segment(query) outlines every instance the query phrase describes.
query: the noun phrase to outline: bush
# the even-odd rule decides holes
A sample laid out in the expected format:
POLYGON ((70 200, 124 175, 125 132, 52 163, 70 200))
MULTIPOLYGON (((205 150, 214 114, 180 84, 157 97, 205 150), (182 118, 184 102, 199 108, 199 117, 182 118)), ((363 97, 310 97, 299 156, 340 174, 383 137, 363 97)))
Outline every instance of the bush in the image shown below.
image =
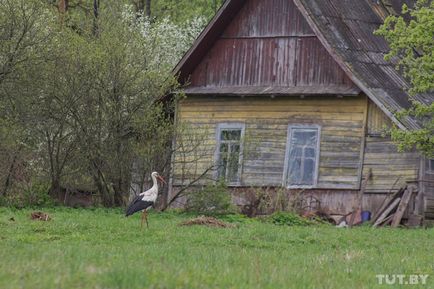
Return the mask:
POLYGON ((224 182, 218 182, 218 183, 206 186, 201 190, 190 194, 187 205, 187 210, 196 212, 201 214, 208 215, 225 214, 230 213, 234 210, 232 208, 231 197, 226 185, 224 182))
POLYGON ((289 212, 276 212, 270 216, 268 220, 274 224, 277 225, 298 226, 308 226, 314 224, 314 222, 300 216, 296 214, 289 212))
POLYGON ((20 208, 27 207, 50 207, 54 205, 54 201, 49 194, 49 184, 45 183, 36 183, 21 189, 17 188, 5 197, 0 198, 0 205, 4 206, 8 206, 20 208))

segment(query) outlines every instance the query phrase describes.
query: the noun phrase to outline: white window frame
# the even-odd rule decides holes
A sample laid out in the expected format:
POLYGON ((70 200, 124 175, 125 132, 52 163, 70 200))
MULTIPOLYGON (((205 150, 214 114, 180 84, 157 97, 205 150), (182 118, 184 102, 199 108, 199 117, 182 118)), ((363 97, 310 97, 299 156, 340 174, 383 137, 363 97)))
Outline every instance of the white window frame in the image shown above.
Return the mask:
POLYGON ((289 124, 287 133, 287 137, 284 168, 282 183, 282 186, 288 188, 316 188, 318 184, 319 170, 320 151, 321 139, 321 126, 316 124, 289 124), (318 138, 317 145, 316 150, 317 148, 317 154, 315 162, 315 167, 313 183, 312 185, 290 185, 288 182, 289 159, 290 157, 291 141, 293 134, 293 130, 303 130, 303 129, 307 130, 311 130, 313 129, 317 130, 318 134, 318 138))
MULTIPOLYGON (((230 123, 224 122, 226 123, 218 123, 217 126, 215 138, 216 140, 216 147, 214 157, 215 161, 213 163, 218 164, 220 157, 221 133, 222 131, 227 130, 241 130, 240 141, 240 149, 239 156, 238 171, 237 173, 238 177, 236 182, 228 182, 227 185, 230 186, 241 186, 242 170, 243 159, 244 141, 245 127, 245 123, 236 122, 230 123)), ((218 168, 215 171, 215 178, 217 181, 219 177, 218 174, 218 168)))

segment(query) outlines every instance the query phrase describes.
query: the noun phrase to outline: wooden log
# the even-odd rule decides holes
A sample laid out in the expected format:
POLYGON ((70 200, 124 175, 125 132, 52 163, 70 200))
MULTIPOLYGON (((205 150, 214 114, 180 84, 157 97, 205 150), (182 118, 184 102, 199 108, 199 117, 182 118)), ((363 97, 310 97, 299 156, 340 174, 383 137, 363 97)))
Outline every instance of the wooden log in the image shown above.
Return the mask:
POLYGON ((410 186, 405 192, 398 207, 397 211, 394 216, 392 223, 392 227, 397 228, 400 223, 405 211, 407 207, 413 192, 413 188, 410 186))
POLYGON ((391 212, 392 210, 396 208, 401 200, 402 199, 398 197, 398 198, 394 200, 390 206, 383 212, 375 223, 374 223, 373 227, 376 227, 384 221, 391 212))
POLYGON ((402 187, 404 188, 401 188, 396 192, 393 194, 389 194, 384 200, 382 204, 375 214, 373 215, 371 223, 373 223, 373 224, 377 221, 379 217, 390 204, 392 202, 398 197, 405 191, 406 187, 402 187))

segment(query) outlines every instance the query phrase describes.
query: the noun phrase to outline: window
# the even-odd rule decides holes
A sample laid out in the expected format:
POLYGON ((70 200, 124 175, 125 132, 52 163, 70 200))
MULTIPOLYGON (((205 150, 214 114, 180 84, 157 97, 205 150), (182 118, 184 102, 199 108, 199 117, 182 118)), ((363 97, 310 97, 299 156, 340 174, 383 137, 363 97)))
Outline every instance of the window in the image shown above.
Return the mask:
POLYGON ((217 141, 217 162, 218 166, 217 171, 217 178, 225 180, 230 185, 237 185, 240 181, 242 154, 242 140, 244 132, 244 124, 220 124, 218 128, 217 141))
POLYGON ((318 170, 319 148, 320 132, 320 128, 315 126, 289 126, 287 150, 285 179, 287 187, 311 187, 316 185, 318 170))

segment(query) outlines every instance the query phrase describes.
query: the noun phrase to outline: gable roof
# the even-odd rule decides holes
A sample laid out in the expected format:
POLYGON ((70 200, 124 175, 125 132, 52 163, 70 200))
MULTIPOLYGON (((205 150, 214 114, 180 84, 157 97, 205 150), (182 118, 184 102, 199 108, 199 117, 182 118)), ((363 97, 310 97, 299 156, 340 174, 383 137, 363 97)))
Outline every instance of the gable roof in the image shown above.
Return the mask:
MULTIPOLYGON (((384 18, 390 13, 399 12, 404 2, 400 0, 387 0, 385 4, 379 1, 369 0, 293 0, 324 47, 355 84, 389 117, 401 128, 414 129, 419 127, 416 120, 409 118, 398 120, 393 113, 411 107, 410 97, 406 90, 411 86, 408 82, 399 72, 395 70, 396 60, 387 63, 384 59, 384 54, 388 52, 389 48, 385 40, 381 37, 373 35, 373 31, 377 29, 383 22, 384 18)), ((243 0, 227 0, 217 14, 205 29, 192 47, 186 54, 173 71, 178 74, 181 83, 187 82, 189 76, 232 19, 247 1, 243 0)), ((428 104, 434 102, 434 94, 427 93, 414 96, 416 100, 428 104)))

